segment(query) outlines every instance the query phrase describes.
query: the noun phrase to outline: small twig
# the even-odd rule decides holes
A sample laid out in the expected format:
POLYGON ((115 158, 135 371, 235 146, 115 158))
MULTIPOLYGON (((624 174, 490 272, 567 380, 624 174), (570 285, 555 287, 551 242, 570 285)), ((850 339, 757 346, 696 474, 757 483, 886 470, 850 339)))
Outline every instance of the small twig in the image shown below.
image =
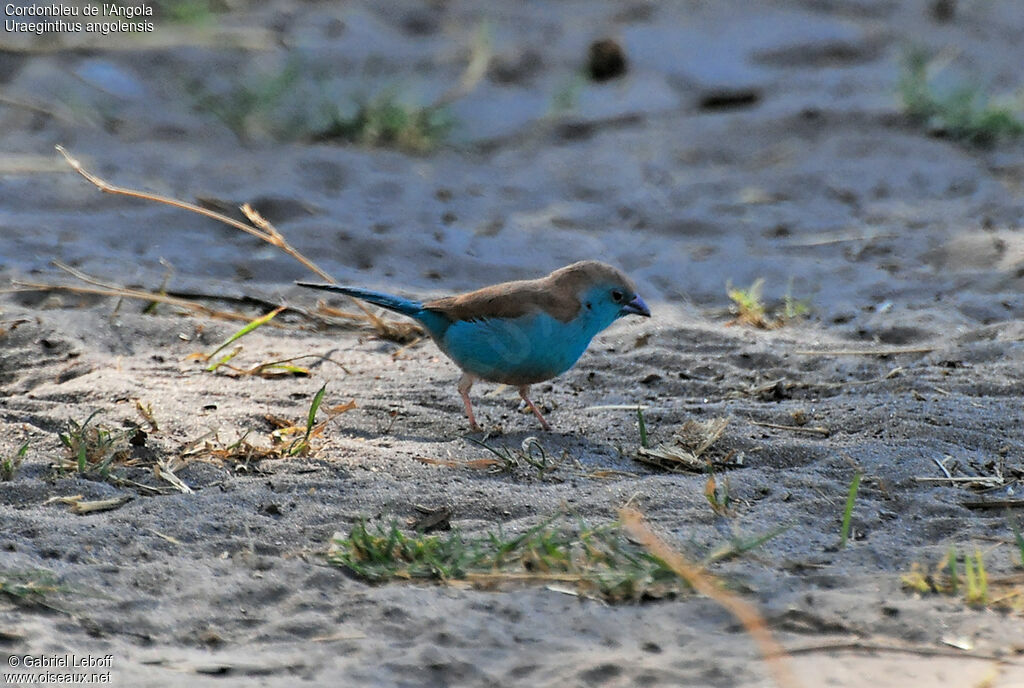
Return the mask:
POLYGON ((145 291, 122 288, 118 289, 94 287, 84 287, 72 285, 59 285, 12 280, 10 284, 21 288, 11 289, 0 289, 0 293, 7 293, 25 291, 68 291, 77 293, 129 298, 160 302, 194 311, 215 318, 230 320, 248 321, 252 318, 243 314, 224 311, 218 311, 194 302, 145 291))
POLYGON ((84 514, 117 509, 124 505, 133 499, 130 495, 126 495, 119 497, 90 501, 76 501, 71 506, 72 512, 76 514, 84 514))
POLYGON ((1024 508, 1024 499, 995 499, 991 500, 963 500, 959 503, 966 508, 971 509, 985 509, 1024 508))
POLYGON ((786 242, 782 247, 812 247, 828 245, 838 243, 862 241, 868 241, 879 239, 898 238, 900 234, 888 233, 871 234, 855 233, 843 233, 835 235, 819 234, 800 239, 796 239, 786 242))
POLYGON ((961 652, 936 648, 913 646, 889 645, 859 641, 842 641, 840 642, 824 643, 792 648, 788 650, 791 655, 841 651, 878 652, 909 654, 928 657, 948 657, 996 661, 1009 664, 1016 664, 996 655, 961 652))
POLYGON ((423 337, 417 337, 401 347, 391 354, 391 358, 394 360, 397 360, 403 356, 406 351, 414 347, 423 340, 423 337))
POLYGON ((351 371, 343 364, 331 359, 328 355, 314 354, 305 354, 288 358, 260 363, 247 369, 243 368, 239 368, 229 365, 224 366, 239 373, 251 375, 259 373, 263 369, 269 368, 275 366, 286 365, 294 361, 306 358, 314 358, 334 364, 347 374, 351 374, 351 371))
POLYGON ((654 409, 661 411, 668 410, 668 407, 654 407, 647 405, 639 404, 603 404, 584 407, 582 411, 616 410, 628 410, 633 411, 639 408, 640 409, 645 411, 654 409))
POLYGON ((905 354, 919 354, 930 353, 936 350, 937 347, 895 347, 884 349, 847 349, 825 350, 799 350, 792 352, 797 355, 820 356, 891 356, 905 354))
MULTIPOLYGON (((160 290, 167 295, 179 298, 193 300, 215 300, 272 309, 278 307, 281 303, 250 295, 243 294, 239 295, 223 294, 217 294, 199 291, 185 291, 173 290, 160 290)), ((289 310, 302 313, 311 319, 319 319, 315 316, 311 316, 304 310, 289 305, 289 310)))
MULTIPOLYGON (((107 282, 76 269, 57 260, 52 260, 52 265, 82 281, 98 287, 117 291, 119 296, 131 298, 139 298, 132 293, 152 295, 150 299, 174 305, 190 307, 186 304, 196 304, 195 299, 200 298, 211 300, 217 300, 276 308, 282 308, 281 304, 250 296, 235 297, 211 294, 196 294, 169 292, 162 288, 159 292, 146 292, 142 290, 132 290, 112 282, 107 282), (178 301, 171 301, 167 299, 178 299, 178 301)), ((300 308, 292 306, 283 307, 290 312, 297 313, 317 323, 323 323, 322 319, 300 308)), ((280 327, 280 323, 271 323, 276 327, 280 327)))
POLYGON ((901 366, 897 366, 884 375, 879 377, 866 380, 859 380, 836 382, 787 382, 788 388, 824 389, 843 389, 850 387, 875 384, 889 380, 902 374, 905 369, 901 366))
POLYGON ((194 212, 229 225, 274 245, 283 250, 322 278, 332 282, 334 281, 330 275, 292 248, 276 230, 269 231, 265 228, 246 224, 222 214, 199 206, 169 197, 113 185, 88 171, 60 144, 56 148, 75 171, 95 186, 102 192, 156 202, 194 212))
POLYGON ((779 385, 792 386, 801 383, 795 383, 787 381, 785 378, 781 378, 744 390, 735 390, 741 394, 745 394, 749 396, 756 396, 771 391, 779 385))
POLYGON ((313 642, 330 642, 348 640, 354 640, 363 639, 367 637, 364 633, 358 631, 351 633, 338 633, 329 635, 315 636, 309 639, 313 642))
MULTIPOLYGON (((192 494, 195 492, 181 478, 173 472, 177 467, 172 460, 158 461, 153 467, 153 471, 156 477, 164 480, 169 483, 177 490, 185 494, 192 494)), ((178 465, 184 465, 182 462, 178 465)))
POLYGON ((152 528, 148 528, 147 530, 157 536, 172 544, 179 545, 183 544, 180 541, 172 536, 163 533, 152 528))
POLYGON ((482 26, 471 47, 469 59, 460 77, 459 82, 444 93, 431 105, 429 109, 438 109, 445 107, 467 95, 475 89, 482 80, 486 74, 492 58, 492 51, 483 27, 482 26))
POLYGON ((54 260, 50 263, 55 267, 63 271, 68 273, 78 279, 92 285, 108 289, 119 290, 125 290, 126 288, 115 283, 106 282, 80 271, 57 260, 54 260))
POLYGON ((755 425, 774 429, 809 433, 824 436, 830 436, 830 429, 819 426, 797 426, 783 425, 749 420, 749 422, 755 425))
POLYGON ((978 476, 967 476, 955 477, 951 476, 947 478, 927 477, 914 477, 915 482, 930 484, 943 484, 976 483, 989 486, 998 487, 1004 485, 1004 480, 998 477, 978 476))
POLYGON ((932 457, 933 462, 936 464, 948 479, 953 480, 953 477, 949 471, 945 466, 943 462, 939 461, 936 457, 932 457))

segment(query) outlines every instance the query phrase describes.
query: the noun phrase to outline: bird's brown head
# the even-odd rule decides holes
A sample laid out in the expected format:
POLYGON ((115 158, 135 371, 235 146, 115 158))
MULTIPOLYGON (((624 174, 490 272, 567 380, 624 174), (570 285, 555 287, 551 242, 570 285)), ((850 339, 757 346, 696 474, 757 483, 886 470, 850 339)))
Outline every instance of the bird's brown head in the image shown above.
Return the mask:
POLYGON ((548 277, 553 288, 558 291, 569 291, 579 298, 582 306, 610 324, 614 319, 626 315, 634 314, 650 317, 650 309, 638 294, 635 284, 627 275, 617 268, 603 262, 590 260, 575 263, 552 272, 548 277))

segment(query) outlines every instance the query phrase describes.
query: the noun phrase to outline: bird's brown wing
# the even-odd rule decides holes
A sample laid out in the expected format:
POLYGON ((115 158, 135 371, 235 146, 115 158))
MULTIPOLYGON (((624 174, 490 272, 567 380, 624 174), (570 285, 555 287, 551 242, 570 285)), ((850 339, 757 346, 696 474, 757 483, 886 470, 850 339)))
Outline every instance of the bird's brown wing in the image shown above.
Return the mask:
POLYGON ((495 318, 516 318, 534 312, 543 311, 562 322, 567 322, 577 315, 581 306, 579 299, 573 291, 555 284, 548 278, 511 282, 494 285, 464 294, 437 299, 424 303, 424 308, 441 313, 453 321, 466 321, 495 318))
POLYGON ((559 269, 540 279, 509 282, 486 287, 469 293, 437 299, 424 304, 424 308, 441 313, 454 321, 494 318, 516 318, 532 312, 543 311, 562 322, 569 322, 579 313, 581 306, 580 296, 588 287, 598 284, 618 284, 635 294, 635 286, 627 276, 615 267, 596 261, 582 261, 559 269))

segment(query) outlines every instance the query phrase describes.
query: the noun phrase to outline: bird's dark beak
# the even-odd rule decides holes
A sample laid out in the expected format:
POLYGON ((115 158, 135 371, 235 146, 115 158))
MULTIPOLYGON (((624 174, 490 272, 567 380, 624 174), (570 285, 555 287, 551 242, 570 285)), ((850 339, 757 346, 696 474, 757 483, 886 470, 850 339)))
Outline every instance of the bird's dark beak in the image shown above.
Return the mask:
POLYGON ((620 310, 620 315, 636 314, 648 317, 652 316, 648 307, 641 297, 638 294, 633 300, 623 306, 620 310))

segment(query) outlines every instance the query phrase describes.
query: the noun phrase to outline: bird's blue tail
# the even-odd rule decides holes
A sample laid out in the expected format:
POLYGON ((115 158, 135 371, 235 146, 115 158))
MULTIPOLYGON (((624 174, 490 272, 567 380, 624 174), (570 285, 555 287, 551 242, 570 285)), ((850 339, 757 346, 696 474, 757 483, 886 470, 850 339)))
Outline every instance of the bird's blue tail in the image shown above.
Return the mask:
POLYGON ((296 282, 300 286, 345 294, 399 313, 408 316, 419 319, 423 309, 423 303, 398 296, 357 287, 340 286, 331 284, 296 282))

